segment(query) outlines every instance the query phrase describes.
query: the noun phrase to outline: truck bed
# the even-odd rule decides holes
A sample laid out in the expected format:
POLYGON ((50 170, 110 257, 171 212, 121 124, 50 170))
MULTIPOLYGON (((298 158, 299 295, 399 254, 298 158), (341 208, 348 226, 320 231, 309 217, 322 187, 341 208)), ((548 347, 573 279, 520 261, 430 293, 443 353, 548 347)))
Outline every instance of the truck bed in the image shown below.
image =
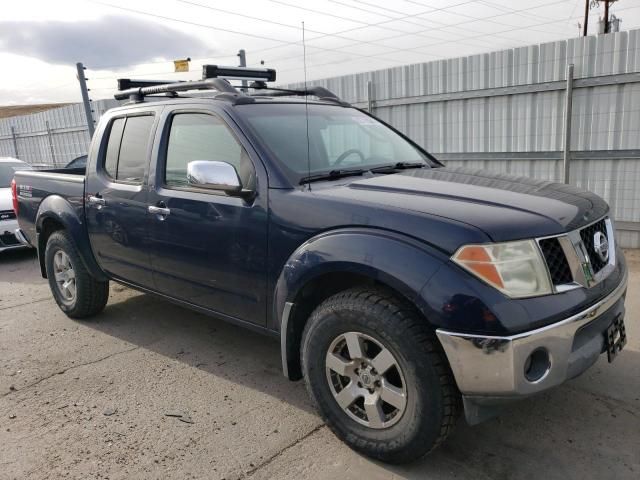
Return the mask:
POLYGON ((85 176, 85 168, 76 169, 56 169, 37 171, 24 170, 16 172, 15 177, 18 200, 18 219, 22 230, 28 242, 33 246, 37 247, 36 222, 37 214, 43 202, 56 207, 74 210, 78 218, 84 219, 83 204, 85 176))

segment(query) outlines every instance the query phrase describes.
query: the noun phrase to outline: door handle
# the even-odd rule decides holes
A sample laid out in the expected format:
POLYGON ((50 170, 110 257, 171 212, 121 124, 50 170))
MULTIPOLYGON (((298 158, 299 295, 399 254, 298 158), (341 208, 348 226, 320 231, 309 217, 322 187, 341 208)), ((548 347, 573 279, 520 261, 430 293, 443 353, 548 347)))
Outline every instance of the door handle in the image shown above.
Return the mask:
POLYGON ((106 205, 106 201, 103 198, 95 196, 89 196, 88 199, 89 204, 100 206, 104 206, 106 205))
POLYGON ((169 215, 170 214, 170 210, 169 208, 153 206, 148 206, 148 212, 152 214, 157 215, 161 217, 165 217, 169 215))

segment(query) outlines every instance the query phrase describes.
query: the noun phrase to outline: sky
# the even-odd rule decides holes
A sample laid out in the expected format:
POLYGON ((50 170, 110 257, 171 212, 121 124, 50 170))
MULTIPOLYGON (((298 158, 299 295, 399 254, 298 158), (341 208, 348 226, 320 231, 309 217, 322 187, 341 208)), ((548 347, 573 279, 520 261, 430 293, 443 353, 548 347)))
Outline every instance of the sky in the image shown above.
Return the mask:
MULTIPOLYGON (((13 105, 81 101, 75 63, 84 62, 91 99, 113 98, 117 78, 134 78, 184 80, 200 78, 202 64, 238 65, 238 49, 245 49, 248 66, 266 66, 277 70, 278 84, 302 81, 304 77, 303 22, 308 80, 469 55, 579 36, 578 23, 583 21, 585 0, 241 0, 236 2, 212 0, 22 0, 3 2, 0 20, 0 105, 13 105), (189 73, 174 73, 173 59, 191 58, 189 73)), ((640 27, 640 0, 619 0, 611 6, 611 12, 622 20, 621 31, 640 27)), ((601 5, 590 10, 589 33, 597 33, 598 18, 605 8, 601 5)))

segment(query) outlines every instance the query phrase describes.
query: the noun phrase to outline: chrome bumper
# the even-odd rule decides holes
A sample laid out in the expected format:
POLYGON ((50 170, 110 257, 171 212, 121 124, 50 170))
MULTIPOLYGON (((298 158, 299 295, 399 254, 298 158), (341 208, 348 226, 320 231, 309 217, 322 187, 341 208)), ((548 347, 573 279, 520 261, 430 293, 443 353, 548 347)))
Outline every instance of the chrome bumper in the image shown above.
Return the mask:
POLYGON ((32 248, 32 246, 27 240, 22 231, 19 228, 14 231, 14 234, 17 240, 24 246, 32 248))
POLYGON ((558 385, 582 372, 595 362, 601 351, 603 337, 593 337, 598 343, 593 342, 586 351, 572 351, 574 338, 579 329, 596 320, 617 303, 625 293, 627 284, 626 271, 623 280, 613 292, 589 308, 573 316, 551 325, 527 332, 511 336, 484 336, 459 333, 438 329, 436 333, 444 349, 461 393, 467 396, 515 397, 530 395, 558 385), (530 357, 533 352, 544 352, 549 362, 543 362, 543 370, 536 372, 536 380, 527 379, 525 372, 530 357))

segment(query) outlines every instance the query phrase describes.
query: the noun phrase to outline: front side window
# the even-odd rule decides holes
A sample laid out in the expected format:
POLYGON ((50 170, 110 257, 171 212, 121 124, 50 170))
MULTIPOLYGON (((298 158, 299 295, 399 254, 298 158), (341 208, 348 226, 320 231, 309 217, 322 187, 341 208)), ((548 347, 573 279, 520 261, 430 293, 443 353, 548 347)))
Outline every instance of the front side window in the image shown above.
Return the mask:
POLYGON ((148 147, 151 137, 151 133, 154 121, 154 117, 150 115, 116 118, 112 123, 104 161, 104 169, 108 176, 115 180, 130 183, 142 184, 147 157, 148 147))
POLYGON ((338 106, 312 104, 308 104, 308 114, 304 104, 286 104, 257 104, 238 107, 238 111, 245 119, 258 138, 284 167, 294 181, 308 174, 324 173, 332 170, 353 168, 366 169, 400 163, 422 163, 430 165, 426 155, 396 132, 377 120, 355 109, 338 106))
POLYGON ((198 160, 227 162, 235 167, 244 186, 251 188, 255 176, 253 166, 246 152, 222 120, 212 115, 201 113, 181 113, 173 116, 170 128, 166 154, 166 162, 164 183, 168 186, 176 186, 181 187, 188 186, 187 175, 187 167, 189 162, 198 160))

